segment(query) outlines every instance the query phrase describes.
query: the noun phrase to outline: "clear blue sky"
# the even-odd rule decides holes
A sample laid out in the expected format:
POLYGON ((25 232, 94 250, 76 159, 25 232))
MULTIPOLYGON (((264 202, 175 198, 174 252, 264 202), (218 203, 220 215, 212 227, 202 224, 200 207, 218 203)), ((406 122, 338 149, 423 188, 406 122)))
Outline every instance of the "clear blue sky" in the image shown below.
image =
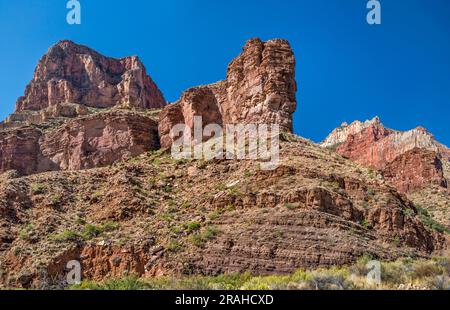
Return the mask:
POLYGON ((450 0, 382 0, 382 26, 369 26, 366 22, 366 0, 178 0, 134 0, 120 1, 82 0, 82 26, 71 26, 66 23, 66 0, 36 0, 18 1, 0 0, 0 69, 0 119, 13 111, 16 99, 22 94, 33 73, 36 63, 51 45, 62 39, 70 39, 89 46, 108 56, 119 57, 135 54, 140 56, 152 77, 157 83, 169 101, 175 101, 184 89, 201 84, 207 84, 224 78, 227 65, 239 53, 245 41, 253 36, 267 39, 280 37, 290 40, 297 57, 298 107, 295 117, 295 132, 318 142, 343 121, 363 120, 378 115, 388 127, 404 130, 424 125, 443 143, 450 145, 450 0))

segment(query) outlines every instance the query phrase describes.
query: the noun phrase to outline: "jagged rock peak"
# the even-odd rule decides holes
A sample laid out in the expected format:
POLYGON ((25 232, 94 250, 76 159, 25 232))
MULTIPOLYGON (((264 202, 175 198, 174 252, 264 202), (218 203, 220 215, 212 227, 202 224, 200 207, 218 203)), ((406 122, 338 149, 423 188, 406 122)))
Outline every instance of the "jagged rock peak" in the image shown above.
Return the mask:
POLYGON ((169 134, 171 128, 180 122, 190 125, 192 119, 196 116, 203 116, 205 125, 212 123, 225 125, 241 123, 248 124, 279 124, 282 131, 292 131, 293 127, 292 116, 296 109, 296 97, 297 85, 295 79, 295 59, 294 54, 288 41, 280 39, 275 39, 264 42, 256 37, 247 41, 243 48, 243 52, 228 65, 227 76, 226 80, 205 86, 193 88, 184 93, 181 99, 173 105, 166 107, 160 118, 160 125, 161 143, 163 147, 171 146, 172 140, 169 134))
POLYGON ((437 184, 447 188, 447 182, 444 177, 448 174, 447 169, 450 159, 450 150, 444 145, 438 142, 430 132, 422 126, 406 131, 400 131, 385 128, 378 117, 363 123, 359 121, 354 122, 350 125, 344 124, 332 132, 322 144, 322 147, 333 148, 340 154, 351 159, 361 165, 384 171, 385 177, 391 180, 399 191, 405 192, 417 190, 428 184, 437 184))
POLYGON ((124 105, 142 108, 162 108, 166 103, 161 92, 153 81, 147 74, 144 66, 137 56, 126 57, 119 59, 104 56, 88 47, 80 45, 68 40, 63 40, 52 46, 40 60, 35 70, 33 79, 27 87, 24 96, 20 97, 16 104, 16 112, 27 110, 40 110, 56 104, 70 102, 93 107, 103 108, 124 105))
POLYGON ((373 119, 362 122, 358 120, 355 121, 349 125, 347 122, 342 123, 341 126, 333 130, 331 134, 322 142, 321 147, 333 147, 340 144, 345 142, 350 135, 354 135, 358 133, 371 126, 379 126, 383 127, 381 120, 377 115, 373 119))

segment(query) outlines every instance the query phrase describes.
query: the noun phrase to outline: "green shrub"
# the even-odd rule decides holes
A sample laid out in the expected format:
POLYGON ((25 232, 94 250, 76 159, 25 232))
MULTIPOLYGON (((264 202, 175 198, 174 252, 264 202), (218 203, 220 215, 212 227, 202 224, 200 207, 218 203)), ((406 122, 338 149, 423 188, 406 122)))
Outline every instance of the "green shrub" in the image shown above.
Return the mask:
POLYGON ((416 214, 415 213, 412 209, 407 208, 409 209, 405 209, 404 208, 403 213, 406 217, 412 217, 416 214))
POLYGON ((51 238, 56 241, 59 242, 65 242, 70 241, 74 242, 83 239, 83 238, 79 233, 69 230, 68 230, 59 234, 53 235, 51 238))
POLYGON ((45 184, 39 183, 33 183, 31 186, 31 188, 32 194, 37 195, 44 194, 46 192, 47 188, 45 184))
POLYGON ((289 210, 294 210, 299 208, 299 206, 300 205, 296 204, 287 203, 286 205, 285 203, 285 208, 287 208, 289 210))
POLYGON ((82 235, 85 240, 89 240, 97 237, 106 232, 109 232, 117 230, 120 226, 118 223, 114 222, 108 222, 104 224, 99 226, 92 224, 86 224, 83 229, 82 235))
POLYGON ((205 241, 202 236, 198 233, 197 233, 190 236, 189 239, 194 246, 202 248, 205 244, 205 241))
POLYGON ((172 242, 171 240, 167 246, 167 249, 172 252, 177 252, 182 248, 182 244, 178 241, 176 240, 172 240, 172 242))
POLYGON ((185 229, 187 233, 191 233, 200 229, 201 228, 201 224, 199 222, 195 221, 188 223, 184 225, 185 229))
POLYGON ((375 190, 372 188, 368 188, 367 190, 367 194, 370 196, 375 196, 375 190))
POLYGON ((32 224, 29 224, 19 232, 19 238, 23 240, 28 238, 33 232, 33 228, 32 224))
POLYGON ((131 276, 121 279, 110 279, 105 281, 101 283, 97 283, 90 281, 84 281, 80 284, 71 286, 70 289, 75 290, 114 290, 118 291, 133 290, 143 290, 149 287, 143 280, 138 278, 139 277, 131 276))
POLYGON ((101 231, 104 232, 109 232, 114 231, 120 228, 120 224, 116 222, 107 222, 101 226, 101 231))
POLYGON ((364 219, 363 221, 362 219, 361 226, 362 226, 366 229, 371 230, 369 229, 373 229, 373 227, 371 223, 366 219, 364 219))
POLYGON ((96 237, 100 235, 102 232, 101 228, 95 225, 91 224, 86 224, 84 227, 82 234, 83 238, 88 240, 96 237))
POLYGON ((420 218, 424 225, 433 230, 437 231, 441 233, 450 233, 449 229, 448 229, 444 226, 433 219, 430 215, 427 210, 419 206, 417 206, 418 214, 419 218, 420 218))
POLYGON ((213 239, 218 235, 220 231, 219 230, 216 226, 209 226, 211 227, 207 227, 205 231, 204 231, 202 235, 204 239, 209 240, 213 239))

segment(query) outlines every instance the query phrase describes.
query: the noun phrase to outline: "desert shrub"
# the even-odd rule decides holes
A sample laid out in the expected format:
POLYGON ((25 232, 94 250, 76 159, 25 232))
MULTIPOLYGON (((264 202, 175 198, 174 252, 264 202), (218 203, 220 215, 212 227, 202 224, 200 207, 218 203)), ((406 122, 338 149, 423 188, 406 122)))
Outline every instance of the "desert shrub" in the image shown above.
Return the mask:
POLYGON ((30 224, 26 225, 19 233, 19 238, 23 240, 27 239, 33 232, 33 228, 32 224, 30 224))
POLYGON ((449 277, 444 275, 439 275, 441 276, 436 276, 427 281, 427 287, 433 290, 450 290, 450 281, 449 277))
POLYGON ((79 233, 69 230, 67 230, 63 232, 52 236, 51 239, 52 239, 58 242, 77 241, 83 238, 79 233))
POLYGON ((184 225, 185 230, 187 233, 191 233, 200 229, 201 228, 201 224, 199 222, 195 221, 188 223, 184 225))
POLYGON ((403 214, 407 217, 412 217, 416 214, 415 213, 412 209, 406 208, 408 209, 403 209, 403 214))
POLYGON ((168 250, 172 252, 177 252, 181 249, 182 245, 179 241, 175 240, 171 240, 168 245, 167 247, 167 251, 168 250))
POLYGON ((205 243, 205 241, 199 233, 197 233, 190 236, 189 239, 194 246, 199 247, 204 247, 205 243))
POLYGON ((103 232, 109 232, 114 231, 120 228, 120 224, 116 222, 108 222, 104 224, 100 227, 100 230, 103 232))
POLYGON ((285 203, 285 208, 287 208, 289 210, 294 210, 299 208, 299 206, 300 205, 296 204, 287 203, 286 205, 285 203))
POLYGON ((443 275, 444 271, 442 267, 437 264, 436 262, 420 261, 414 264, 412 273, 411 274, 412 279, 421 279, 430 277, 434 277, 438 276, 443 275))
POLYGON ((102 233, 102 231, 100 227, 92 224, 86 224, 83 229, 83 230, 82 234, 83 238, 88 240, 94 238, 98 236, 102 233))
POLYGON ((397 262, 383 262, 381 265, 381 276, 382 282, 383 282, 388 285, 396 285, 408 282, 407 270, 405 264, 400 261, 395 261, 397 262))
POLYGON ((58 194, 56 194, 52 195, 49 199, 50 199, 50 203, 53 205, 57 205, 61 203, 63 199, 62 195, 58 194))
POLYGON ((75 290, 120 290, 118 291, 125 290, 142 290, 148 288, 148 285, 141 279, 135 276, 131 276, 120 279, 109 279, 103 282, 98 283, 91 281, 84 281, 80 284, 71 286, 70 289, 75 290))
POLYGON ((240 289, 247 290, 266 290, 287 289, 287 288, 291 282, 289 276, 268 276, 264 277, 255 277, 246 282, 240 289))
POLYGON ((98 225, 90 224, 86 224, 83 229, 82 235, 84 239, 88 240, 99 236, 105 232, 110 232, 118 229, 121 226, 117 223, 113 222, 108 222, 104 224, 99 226, 98 225))
POLYGON ((247 281, 252 277, 248 272, 243 274, 226 274, 215 277, 204 277, 198 276, 189 278, 179 279, 175 285, 180 289, 208 290, 237 290, 247 281))
POLYGON ((446 228, 446 227, 439 223, 431 217, 428 211, 420 206, 416 206, 418 211, 418 215, 424 225, 433 230, 437 231, 441 233, 450 233, 449 229, 446 228))
POLYGON ((202 234, 203 238, 207 239, 208 240, 214 239, 220 232, 218 228, 215 226, 210 226, 206 228, 206 229, 202 234))
POLYGON ((361 221, 361 227, 362 225, 365 229, 369 229, 369 230, 373 228, 372 224, 366 219, 365 219, 361 221))
POLYGON ((370 196, 375 196, 375 190, 372 188, 368 188, 367 190, 367 194, 370 196))
POLYGON ((47 188, 45 184, 39 183, 33 183, 31 186, 31 188, 32 194, 37 195, 44 194, 46 192, 47 188))
POLYGON ((315 290, 345 290, 350 289, 354 286, 348 279, 350 275, 349 269, 343 268, 335 268, 328 269, 320 269, 312 272, 307 282, 310 289, 315 290))

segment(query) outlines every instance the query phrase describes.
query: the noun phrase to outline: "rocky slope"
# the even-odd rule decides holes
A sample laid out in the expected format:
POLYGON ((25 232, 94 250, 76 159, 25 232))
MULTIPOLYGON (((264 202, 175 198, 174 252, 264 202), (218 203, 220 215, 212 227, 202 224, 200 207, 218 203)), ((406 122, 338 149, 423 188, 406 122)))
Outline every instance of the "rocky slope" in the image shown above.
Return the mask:
MULTIPOLYGON (((251 39, 245 46, 243 53, 230 63, 226 81, 187 90, 177 103, 169 105, 161 112, 147 108, 160 107, 148 98, 160 98, 156 86, 140 87, 149 81, 140 65, 136 71, 125 64, 129 61, 114 60, 101 56, 89 49, 64 41, 52 48, 39 64, 33 81, 18 104, 17 112, 4 122, 0 131, 0 287, 46 288, 64 285, 67 261, 76 259, 82 263, 83 278, 96 280, 133 274, 144 277, 167 275, 200 274, 214 275, 233 272, 250 272, 254 274, 286 274, 301 268, 312 268, 350 264, 365 255, 388 260, 400 257, 428 257, 445 249, 445 236, 423 212, 380 175, 338 154, 291 134, 296 89, 293 53, 287 41, 251 39), (258 160, 174 160, 168 151, 158 145, 170 146, 173 138, 168 135, 172 126, 181 122, 191 126, 194 115, 203 115, 204 123, 233 124, 237 122, 278 124, 283 128, 279 167, 272 171, 262 170, 258 160)), ((439 172, 423 169, 437 178, 439 172)))
POLYGON ((410 255, 425 257, 440 250, 444 245, 443 235, 424 225, 415 206, 405 197, 364 169, 332 152, 318 147, 295 136, 288 136, 289 140, 282 143, 281 164, 275 171, 260 170, 258 161, 175 161, 164 150, 146 154, 108 167, 74 172, 52 172, 19 178, 5 174, 0 184, 0 259, 2 263, 2 284, 13 286, 40 286, 63 277, 65 264, 73 258, 82 262, 84 277, 97 280, 132 273, 147 277, 184 274, 214 274, 249 271, 255 274, 279 274, 292 272, 301 267, 306 268, 348 264, 365 254, 382 259, 392 259, 410 255))
POLYGON ((243 53, 231 62, 228 67, 226 80, 213 84, 190 89, 184 93, 179 101, 166 107, 161 115, 159 128, 161 137, 161 146, 168 147, 172 144, 173 138, 169 134, 174 125, 183 123, 193 128, 193 122, 194 116, 203 116, 203 125, 214 124, 224 125, 229 124, 278 124, 284 131, 292 131, 292 115, 296 108, 296 93, 297 87, 295 79, 295 60, 293 52, 288 42, 284 40, 271 40, 264 42, 258 39, 250 39, 243 48, 243 53))

